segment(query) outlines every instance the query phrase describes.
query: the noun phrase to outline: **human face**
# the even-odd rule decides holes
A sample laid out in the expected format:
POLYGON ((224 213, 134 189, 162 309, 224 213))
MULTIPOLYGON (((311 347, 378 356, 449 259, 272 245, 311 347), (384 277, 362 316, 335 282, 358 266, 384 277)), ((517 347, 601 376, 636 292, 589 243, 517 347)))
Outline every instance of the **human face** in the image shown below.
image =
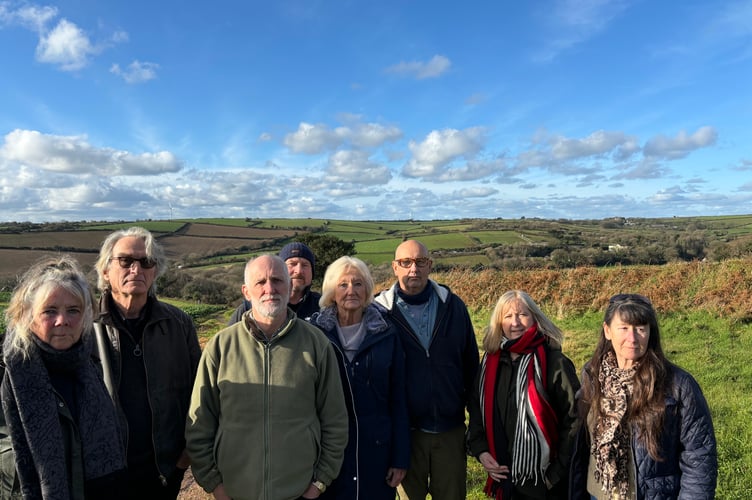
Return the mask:
POLYGON ((607 339, 611 341, 617 360, 619 368, 628 369, 632 367, 646 353, 650 334, 650 329, 649 325, 632 325, 621 320, 620 314, 616 313, 609 324, 605 323, 603 325, 604 333, 607 339))
POLYGON ((511 340, 521 337, 535 322, 533 315, 525 303, 521 300, 513 300, 506 305, 502 311, 502 319, 501 324, 504 337, 511 340))
POLYGON ((313 274, 313 270, 311 264, 307 259, 299 257, 291 257, 285 261, 291 280, 292 292, 302 292, 307 287, 311 285, 313 274))
POLYGON ((127 268, 122 268, 116 257, 130 257, 134 259, 140 259, 147 257, 146 247, 143 239, 138 237, 124 237, 117 241, 113 248, 112 255, 113 259, 109 263, 103 274, 110 285, 112 295, 116 302, 127 297, 138 297, 147 295, 154 281, 157 270, 156 266, 151 268, 145 268, 136 260, 127 268))
POLYGON ((243 285, 243 292, 246 298, 251 301, 254 316, 257 320, 261 317, 269 319, 276 319, 285 316, 289 298, 290 282, 280 261, 267 256, 261 256, 254 260, 249 267, 249 282, 243 285))
POLYGON ((362 312, 365 306, 366 296, 366 283, 362 276, 357 272, 351 269, 342 274, 336 285, 334 297, 338 312, 348 314, 362 312))
POLYGON ((31 327, 32 333, 41 340, 56 350, 66 350, 73 346, 81 337, 83 329, 84 306, 77 297, 62 287, 56 287, 36 309, 31 327))
POLYGON ((428 277, 432 269, 432 262, 429 257, 426 247, 417 241, 409 240, 399 245, 395 253, 395 259, 392 263, 393 271, 398 281, 401 290, 409 295, 416 295, 424 290, 428 282, 428 277), (400 264, 408 264, 407 268, 400 264))

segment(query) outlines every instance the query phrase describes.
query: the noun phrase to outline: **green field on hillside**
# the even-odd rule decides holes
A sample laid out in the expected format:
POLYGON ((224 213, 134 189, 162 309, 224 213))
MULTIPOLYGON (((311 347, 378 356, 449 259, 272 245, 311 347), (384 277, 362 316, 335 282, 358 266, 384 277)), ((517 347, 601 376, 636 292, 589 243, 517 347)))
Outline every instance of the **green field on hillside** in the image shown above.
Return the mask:
MULTIPOLYGON (((618 291, 638 291, 649 295, 659 311, 662 341, 668 358, 691 373, 702 387, 713 416, 719 453, 719 477, 717 496, 718 500, 741 500, 749 498, 752 491, 752 365, 749 361, 752 345, 752 261, 741 260, 714 264, 677 264, 660 267, 644 266, 602 269, 577 269, 557 271, 482 272, 462 271, 435 273, 434 278, 450 285, 468 304, 479 343, 494 302, 503 291, 512 288, 525 288, 565 333, 564 351, 579 370, 591 355, 599 334, 603 307, 609 296, 618 291)), ((188 312, 194 319, 203 343, 224 326, 233 308, 173 299, 166 299, 188 312)), ((481 467, 473 457, 468 460, 468 499, 475 500, 485 499, 481 489, 485 478, 481 467)), ((9 292, 0 293, 0 311, 6 306, 9 292)), ((376 285, 380 290, 390 281, 376 285)))

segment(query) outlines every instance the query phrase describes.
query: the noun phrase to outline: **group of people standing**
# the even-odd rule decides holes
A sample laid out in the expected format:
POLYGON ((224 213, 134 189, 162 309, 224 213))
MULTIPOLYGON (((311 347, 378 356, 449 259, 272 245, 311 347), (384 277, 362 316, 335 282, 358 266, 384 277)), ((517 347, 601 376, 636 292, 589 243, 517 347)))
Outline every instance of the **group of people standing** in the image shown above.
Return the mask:
POLYGON ((484 491, 494 499, 626 499, 713 498, 717 473, 716 447, 710 412, 697 382, 663 355, 656 313, 649 299, 635 294, 618 294, 609 301, 595 353, 578 378, 573 362, 562 353, 563 334, 525 291, 513 290, 500 295, 483 338, 481 358, 467 306, 449 288, 429 278, 433 265, 428 249, 417 240, 404 241, 397 247, 392 265, 396 283, 377 295, 368 266, 358 258, 343 256, 326 269, 320 294, 310 290, 316 258, 304 243, 290 243, 276 255, 262 255, 247 262, 241 289, 244 299, 226 327, 211 338, 201 353, 191 317, 156 298, 155 279, 167 269, 163 250, 147 230, 132 228, 113 233, 104 241, 96 267, 101 295, 98 309, 83 273, 73 259, 62 257, 45 260, 28 270, 11 297, 3 346, 2 417, 0 424, 0 498, 85 499, 175 499, 189 464, 196 481, 217 499, 404 499, 463 500, 466 496, 467 455, 477 458, 488 475, 484 491))
POLYGON ((662 351, 657 315, 649 299, 637 294, 617 294, 609 300, 594 356, 584 365, 581 383, 570 360, 561 351, 563 335, 524 291, 509 291, 500 296, 482 343, 485 351, 469 407, 468 448, 489 475, 484 491, 494 499, 617 499, 714 499, 717 476, 717 451, 710 411, 698 384, 689 374, 667 360, 662 351))
POLYGON ((185 420, 201 351, 193 321, 185 312, 156 298, 156 279, 168 269, 163 250, 149 231, 136 227, 111 233, 103 242, 96 265, 98 287, 101 293, 98 308, 83 271, 75 260, 66 256, 46 258, 26 271, 13 293, 6 313, 7 327, 3 341, 2 414, 0 424, 0 498, 49 499, 176 499, 189 459, 185 449, 185 420))
POLYGON ((186 434, 193 474, 199 484, 217 498, 260 498, 281 499, 314 498, 345 500, 370 499, 394 499, 399 485, 402 498, 465 499, 466 477, 465 410, 480 358, 469 313, 461 299, 429 278, 432 262, 425 246, 416 241, 405 241, 397 249, 392 266, 397 282, 389 289, 374 296, 374 281, 365 262, 345 255, 326 268, 317 310, 304 309, 316 258, 302 243, 290 243, 277 256, 263 255, 246 264, 242 293, 249 304, 240 306, 229 327, 217 333, 204 348, 188 416, 186 434))

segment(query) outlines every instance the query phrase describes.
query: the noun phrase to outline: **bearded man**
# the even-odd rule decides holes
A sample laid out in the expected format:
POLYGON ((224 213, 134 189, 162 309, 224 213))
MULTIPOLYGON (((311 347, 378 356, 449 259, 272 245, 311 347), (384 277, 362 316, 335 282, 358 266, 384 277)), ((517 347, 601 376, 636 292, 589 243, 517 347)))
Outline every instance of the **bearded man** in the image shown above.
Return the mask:
POLYGON ((202 355, 190 405, 186 431, 187 449, 192 461, 192 471, 197 482, 217 499, 280 499, 317 498, 338 475, 348 438, 348 417, 334 348, 323 332, 295 315, 288 307, 290 292, 290 277, 284 261, 279 256, 263 255, 252 260, 246 265, 243 292, 252 306, 237 323, 217 333, 207 344, 202 355))

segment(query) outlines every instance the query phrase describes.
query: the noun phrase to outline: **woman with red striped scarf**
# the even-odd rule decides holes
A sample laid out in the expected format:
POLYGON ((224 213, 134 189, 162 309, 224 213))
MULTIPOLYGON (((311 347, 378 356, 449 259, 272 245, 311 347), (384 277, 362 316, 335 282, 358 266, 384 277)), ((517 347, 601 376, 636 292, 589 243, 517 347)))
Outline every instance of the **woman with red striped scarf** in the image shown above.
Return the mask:
POLYGON ((526 292, 514 289, 503 294, 497 302, 483 340, 484 355, 469 406, 468 448, 489 474, 484 491, 495 500, 567 499, 569 460, 577 425, 575 395, 580 386, 574 365, 561 351, 563 334, 544 314, 526 292))

